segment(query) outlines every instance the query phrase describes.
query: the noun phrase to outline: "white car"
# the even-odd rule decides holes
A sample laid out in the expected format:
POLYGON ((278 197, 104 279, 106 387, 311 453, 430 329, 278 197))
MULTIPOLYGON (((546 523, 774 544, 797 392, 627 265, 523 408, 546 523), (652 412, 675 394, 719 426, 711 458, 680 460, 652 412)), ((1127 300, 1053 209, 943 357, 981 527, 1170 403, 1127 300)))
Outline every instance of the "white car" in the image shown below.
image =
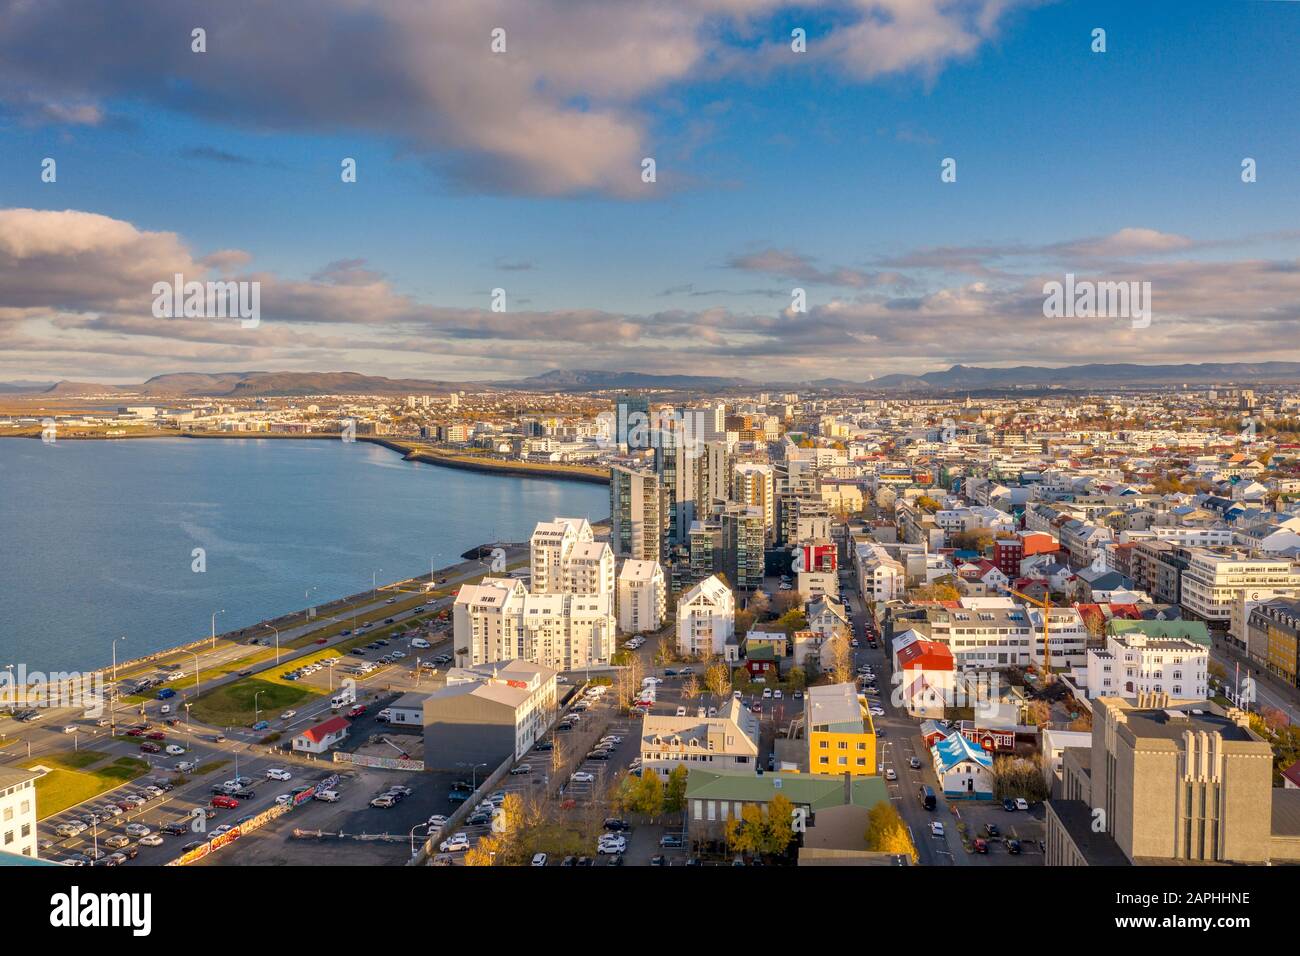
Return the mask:
POLYGON ((887 768, 884 772, 884 778, 888 781, 897 781, 897 772, 892 768, 887 768))
POLYGON ((623 743, 623 738, 618 735, 607 735, 601 738, 601 743, 611 743, 616 745, 623 743))
POLYGON ((381 808, 385 809, 393 807, 396 802, 392 796, 382 795, 371 800, 369 805, 373 808, 381 808))
POLYGON ((657 684, 663 682, 662 678, 652 676, 648 676, 642 680, 642 685, 657 684))
POLYGON ((780 689, 776 689, 773 694, 774 699, 783 699, 783 691, 780 689))
POLYGON ((1016 809, 1020 811, 1025 811, 1029 810, 1029 804, 1025 798, 1015 798, 1016 809))
POLYGON ((140 845, 153 847, 161 845, 165 842, 160 834, 149 834, 139 840, 140 845))
POLYGON ((885 716, 885 712, 883 708, 878 706, 873 706, 869 708, 870 715, 877 717, 881 717, 885 716))
POLYGON ((185 773, 193 770, 197 765, 191 761, 180 761, 175 765, 174 770, 179 773, 185 773))
POLYGON ((447 825, 448 819, 445 815, 437 814, 431 816, 427 822, 427 826, 432 830, 439 830, 447 825))
POLYGON ((142 824, 136 823, 130 823, 125 826, 124 831, 127 835, 135 837, 145 837, 151 834, 150 828, 142 824))
POLYGON ((271 768, 266 771, 266 778, 279 781, 287 781, 293 778, 291 773, 283 768, 271 768))
POLYGON ((578 771, 571 775, 571 781, 577 783, 587 783, 594 782, 595 778, 594 774, 583 771, 578 771))
POLYGON ((314 799, 323 802, 338 802, 340 797, 337 791, 331 789, 318 792, 314 794, 314 799))
POLYGON ((430 643, 426 640, 422 638, 413 638, 410 643, 410 647, 418 649, 426 649, 431 647, 430 643))
POLYGON ((770 699, 774 696, 771 688, 764 688, 762 695, 763 699, 770 699))
POLYGON ((275 799, 275 803, 282 806, 291 803, 294 798, 292 794, 280 794, 275 799))
POLYGON ((165 747, 165 753, 169 755, 176 756, 182 755, 186 752, 185 748, 175 744, 170 744, 165 747))
POLYGON ((598 844, 597 853, 603 855, 622 854, 626 849, 626 840, 606 840, 602 839, 598 844))
POLYGON ((468 835, 464 832, 459 832, 440 843, 439 848, 440 852, 456 852, 469 850, 470 844, 468 835))
POLYGON ((66 725, 63 729, 63 734, 70 734, 78 732, 78 727, 74 725, 66 725))
POLYGON ((548 861, 548 855, 543 852, 534 855, 531 862, 531 866, 546 866, 548 861))
POLYGON ((939 821, 932 821, 930 824, 930 831, 933 836, 940 837, 944 836, 945 832, 943 823, 939 821))
POLYGON ((280 715, 280 720, 288 720, 296 716, 296 710, 289 709, 291 710, 287 710, 280 715))
POLYGON ((676 710, 676 717, 683 717, 687 716, 687 710, 685 706, 678 706, 676 710))

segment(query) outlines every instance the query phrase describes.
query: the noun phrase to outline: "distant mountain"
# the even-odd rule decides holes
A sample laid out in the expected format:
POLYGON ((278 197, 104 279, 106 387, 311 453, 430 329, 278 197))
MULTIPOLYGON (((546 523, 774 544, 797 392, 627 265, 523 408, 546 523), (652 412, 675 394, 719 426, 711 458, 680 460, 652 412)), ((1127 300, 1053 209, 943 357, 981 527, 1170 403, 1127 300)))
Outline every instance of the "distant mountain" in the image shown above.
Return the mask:
POLYGON ((1000 368, 954 365, 946 370, 915 375, 891 374, 861 382, 827 378, 797 383, 770 381, 757 383, 740 377, 653 374, 622 371, 557 369, 524 379, 481 383, 389 378, 353 372, 280 372, 170 373, 156 376, 139 385, 109 385, 64 381, 53 384, 29 382, 0 383, 0 393, 68 397, 113 393, 151 399, 207 397, 243 398, 351 394, 404 395, 464 389, 504 389, 538 391, 649 390, 706 392, 736 389, 789 389, 943 391, 1018 388, 1112 388, 1122 386, 1300 384, 1300 362, 1264 362, 1151 365, 1129 364, 1092 364, 1056 368, 1033 366, 1000 368))
POLYGON ((914 390, 921 389, 962 389, 1049 386, 1086 388, 1097 387, 1168 385, 1259 384, 1300 383, 1300 362, 1264 362, 1260 363, 1218 363, 1155 365, 1123 364, 1093 364, 1056 368, 1029 366, 1005 368, 989 368, 955 365, 945 371, 924 373, 916 376, 900 374, 883 376, 865 384, 869 388, 914 390))
POLYGON ((499 387, 544 390, 568 390, 647 389, 681 390, 686 389, 715 389, 751 387, 754 383, 742 378, 684 375, 662 375, 634 372, 598 370, 566 370, 557 369, 520 380, 494 383, 499 387))

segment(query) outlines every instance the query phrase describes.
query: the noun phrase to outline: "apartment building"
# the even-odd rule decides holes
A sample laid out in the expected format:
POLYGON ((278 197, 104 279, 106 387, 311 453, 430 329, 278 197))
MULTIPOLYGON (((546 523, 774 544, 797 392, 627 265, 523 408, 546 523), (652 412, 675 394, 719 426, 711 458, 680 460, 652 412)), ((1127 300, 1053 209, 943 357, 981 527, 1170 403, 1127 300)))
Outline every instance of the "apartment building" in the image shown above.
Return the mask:
POLYGON ((629 559, 624 562, 617 577, 617 608, 619 629, 624 633, 635 633, 657 630, 663 623, 666 605, 666 582, 662 567, 658 562, 629 559))
MULTIPOLYGON (((1040 609, 998 600, 963 599, 962 608, 930 607, 925 608, 925 624, 920 630, 927 631, 930 639, 946 644, 951 650, 956 668, 985 670, 1044 663, 1044 612, 1040 609)), ((1072 608, 1053 608, 1047 624, 1050 665, 1053 670, 1081 668, 1086 666, 1088 630, 1079 612, 1072 608)))
POLYGON ((1299 683, 1300 669, 1300 600, 1293 598, 1273 598, 1253 605, 1249 615, 1247 629, 1247 650, 1251 659, 1275 675, 1295 686, 1299 683))
POLYGON ((904 595, 906 583, 906 571, 903 564, 891 556, 885 548, 873 541, 855 541, 854 546, 854 564, 859 592, 866 600, 878 602, 896 600, 904 595))
POLYGON ((1239 648, 1248 649, 1248 631, 1250 615, 1254 608, 1260 604, 1278 598, 1300 598, 1300 587, 1270 587, 1244 589, 1233 603, 1226 637, 1239 648))
POLYGON ((735 646, 734 629, 735 602, 732 592, 716 575, 712 575, 693 587, 679 599, 677 607, 677 647, 680 654, 695 657, 726 656, 728 644, 735 646))
POLYGON ((775 511, 774 471, 771 465, 747 462, 735 464, 731 499, 741 504, 757 508, 761 512, 763 519, 765 545, 770 547, 775 541, 775 511))
POLYGON ((610 494, 611 502, 611 545, 617 557, 659 562, 664 545, 663 515, 659 478, 650 470, 614 464, 611 468, 610 494))
POLYGON ((479 584, 462 586, 453 606, 454 651, 457 664, 462 667, 521 659, 564 671, 607 664, 614 651, 617 631, 613 593, 597 594, 529 593, 517 579, 485 578, 479 584))
POLYGON ((740 700, 729 699, 719 708, 716 716, 708 717, 703 707, 699 708, 696 715, 680 717, 647 713, 642 723, 640 753, 643 770, 655 770, 663 776, 682 764, 690 768, 700 766, 713 770, 755 771, 758 767, 760 728, 758 717, 740 700))
POLYGON ((1188 565, 1181 578, 1181 604, 1184 611, 1211 624, 1226 624, 1230 621, 1233 605, 1247 589, 1300 586, 1300 575, 1289 560, 1251 559, 1242 554, 1192 551, 1189 556, 1188 565))
POLYGON ((0 853, 8 853, 30 858, 38 858, 36 800, 35 782, 40 774, 31 770, 4 766, 0 771, 0 853))
POLYGON ((1142 694, 1165 693, 1176 699, 1205 699, 1208 694, 1208 650, 1205 646, 1183 638, 1155 638, 1136 633, 1108 635, 1105 648, 1089 648, 1087 652, 1087 689, 1089 697, 1112 697, 1135 698, 1142 694))
POLYGON ((586 519, 557 517, 552 521, 538 523, 530 540, 531 591, 535 593, 561 593, 600 594, 614 592, 615 561, 612 549, 605 542, 596 542, 590 524, 586 519))

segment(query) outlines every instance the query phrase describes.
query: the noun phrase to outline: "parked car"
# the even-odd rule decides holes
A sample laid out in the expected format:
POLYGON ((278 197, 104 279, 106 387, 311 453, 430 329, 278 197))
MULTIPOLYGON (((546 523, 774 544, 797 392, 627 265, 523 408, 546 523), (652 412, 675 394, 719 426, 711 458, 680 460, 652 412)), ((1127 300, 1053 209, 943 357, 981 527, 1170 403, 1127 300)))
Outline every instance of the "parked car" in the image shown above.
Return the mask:
POLYGON ((162 748, 154 743, 142 743, 139 748, 143 753, 156 754, 161 752, 162 748))
POLYGON ((440 852, 458 852, 468 850, 470 846, 468 835, 463 831, 455 834, 440 843, 439 848, 440 852))
POLYGON ((292 779, 292 774, 288 771, 282 768, 271 768, 266 771, 266 778, 271 780, 284 781, 292 779))
POLYGON ((572 774, 571 779, 572 782, 581 783, 587 783, 594 782, 595 778, 594 774, 582 771, 579 771, 572 774))
POLYGON ((944 824, 940 821, 932 821, 930 824, 930 831, 932 835, 939 837, 945 836, 944 824))
POLYGON ((884 772, 884 778, 888 781, 894 781, 898 780, 896 771, 892 768, 887 768, 884 772))
POLYGON ((526 775, 531 773, 531 765, 527 763, 522 763, 510 770, 510 775, 526 775))
POLYGON ((240 804, 235 798, 227 795, 219 795, 213 797, 210 801, 210 805, 215 808, 228 809, 238 808, 240 804))
POLYGON ((973 842, 973 847, 975 852, 981 854, 987 854, 989 850, 988 842, 983 838, 976 838, 973 842))
POLYGON ((531 866, 547 866, 548 855, 543 852, 539 852, 532 857, 531 866))
POLYGON ((1010 798, 1002 800, 1002 806, 1004 811, 1013 812, 1017 809, 1015 801, 1010 798))
POLYGON ((1016 839, 1011 839, 1006 842, 1006 848, 1008 853, 1014 855, 1020 855, 1022 852, 1022 845, 1020 841, 1016 839))
POLYGON ((392 795, 384 794, 372 799, 369 804, 373 808, 381 808, 386 809, 395 806, 397 801, 392 795))

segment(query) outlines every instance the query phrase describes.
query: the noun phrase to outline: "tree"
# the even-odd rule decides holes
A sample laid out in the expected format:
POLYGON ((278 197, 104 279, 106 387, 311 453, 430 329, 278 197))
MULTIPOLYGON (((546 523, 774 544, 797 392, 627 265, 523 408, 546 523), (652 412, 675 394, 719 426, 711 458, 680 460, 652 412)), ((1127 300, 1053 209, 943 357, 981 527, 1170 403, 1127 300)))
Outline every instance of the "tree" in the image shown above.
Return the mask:
POLYGON ((784 855, 795 840, 794 827, 794 807, 790 800, 783 795, 778 793, 773 797, 767 809, 764 834, 765 852, 774 855, 784 855))
POLYGON ((853 683, 855 671, 853 651, 848 638, 841 634, 833 637, 829 640, 830 660, 829 673, 834 684, 853 683))
POLYGON ((736 610, 733 618, 735 635, 739 638, 744 637, 753 627, 755 623, 755 616, 753 612, 747 609, 736 610))
POLYGON ((803 690, 807 685, 807 676, 805 670, 800 667, 796 666, 791 668, 787 675, 787 683, 792 690, 803 690))
POLYGON ((719 698, 723 698, 731 694, 731 676, 726 664, 720 661, 716 661, 707 668, 704 678, 706 686, 713 695, 719 698))
POLYGON ((956 588, 950 585, 937 581, 930 584, 920 586, 911 590, 909 594, 910 598, 915 601, 955 601, 959 599, 960 595, 956 588))
POLYGON ((663 809, 669 813, 680 813, 686 808, 686 791, 689 772, 684 764, 679 764, 669 774, 664 796, 663 809))
POLYGON ((904 822, 897 809, 890 802, 881 802, 873 806, 868 815, 868 825, 865 835, 866 846, 868 850, 906 856, 914 865, 918 860, 918 855, 904 822))
POLYGON ((726 842, 732 850, 753 856, 780 855, 786 853, 795 838, 793 826, 793 804, 783 795, 777 794, 765 809, 756 804, 748 804, 743 807, 739 820, 734 817, 728 820, 725 829, 726 842))
POLYGON ((1039 727, 1045 727, 1050 723, 1051 715, 1051 710, 1050 706, 1046 701, 1040 700, 1031 700, 1027 706, 1029 723, 1039 727))
POLYGON ((803 600, 799 592, 792 590, 778 592, 773 602, 773 613, 779 616, 784 614, 792 608, 802 606, 803 600))
POLYGON ((757 589, 750 598, 745 608, 753 614, 755 620, 761 620, 769 613, 771 605, 770 599, 765 591, 757 589))
POLYGON ((698 678, 693 674, 687 676, 683 682, 681 690, 683 697, 689 700, 693 700, 699 697, 701 693, 701 688, 698 678))
POLYGON ((747 686, 750 682, 750 677, 748 672, 744 667, 739 667, 732 670, 731 681, 733 687, 740 686, 747 686))
POLYGON ((659 639, 655 654, 655 659, 657 663, 664 664, 673 660, 675 655, 675 648, 672 636, 666 631, 659 639))
POLYGON ((952 546, 959 550, 969 550, 984 553, 993 545, 994 535, 990 529, 984 528, 977 528, 969 531, 958 532, 952 536, 952 546))

